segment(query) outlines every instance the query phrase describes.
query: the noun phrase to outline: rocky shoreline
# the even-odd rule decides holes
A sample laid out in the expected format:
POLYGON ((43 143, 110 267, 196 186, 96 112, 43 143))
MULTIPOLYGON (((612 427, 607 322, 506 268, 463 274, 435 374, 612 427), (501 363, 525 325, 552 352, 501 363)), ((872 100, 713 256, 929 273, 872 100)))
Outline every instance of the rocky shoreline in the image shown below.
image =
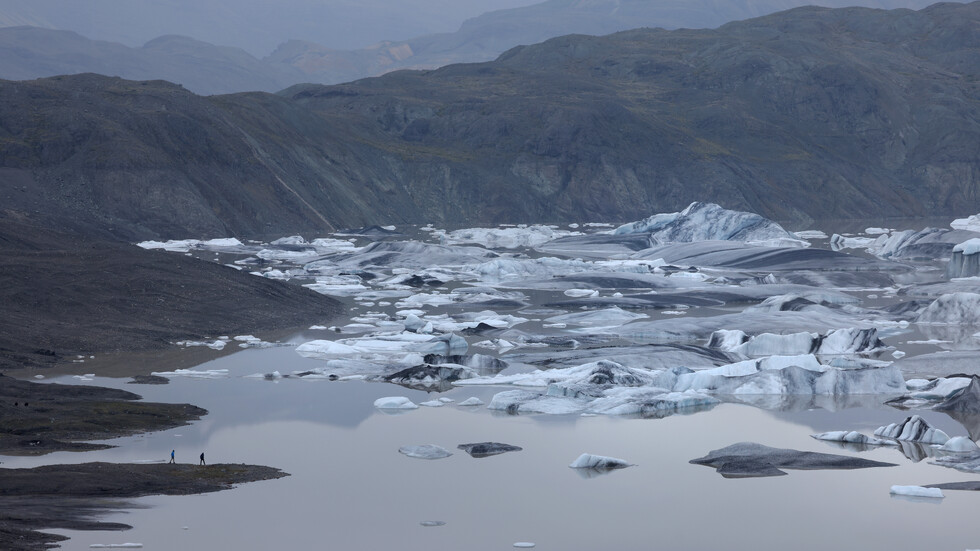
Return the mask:
MULTIPOLYGON (((28 469, 0 469, 0 548, 13 551, 46 549, 66 537, 38 531, 53 528, 81 530, 125 530, 130 526, 92 520, 99 512, 127 507, 120 499, 152 495, 181 495, 219 491, 240 483, 278 478, 288 474, 272 467, 238 464, 209 465, 84 463, 72 465, 49 465, 28 469)), ((138 394, 116 389, 90 386, 34 383, 0 375, 0 455, 41 455, 57 451, 84 451, 109 448, 109 444, 92 444, 88 440, 101 440, 180 426, 201 418, 208 411, 192 405, 143 402, 138 394)))
POLYGON ((133 498, 151 495, 183 495, 221 491, 240 483, 281 478, 289 474, 271 467, 241 464, 220 464, 204 466, 185 464, 120 464, 97 462, 72 465, 51 465, 27 469, 0 469, 0 548, 12 551, 31 551, 50 548, 52 544, 69 539, 63 536, 38 531, 53 528, 80 530, 124 530, 131 527, 125 524, 100 522, 92 519, 94 514, 130 505, 118 498, 133 498))

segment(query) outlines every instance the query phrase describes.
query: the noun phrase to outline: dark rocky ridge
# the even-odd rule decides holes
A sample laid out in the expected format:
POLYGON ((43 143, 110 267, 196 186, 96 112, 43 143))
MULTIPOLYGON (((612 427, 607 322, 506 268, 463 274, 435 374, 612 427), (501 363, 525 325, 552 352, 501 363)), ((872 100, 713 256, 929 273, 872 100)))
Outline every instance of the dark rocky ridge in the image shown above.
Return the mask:
MULTIPOLYGON (((340 310, 339 302, 301 287, 265 279, 215 263, 159 251, 147 251, 133 245, 85 237, 75 233, 57 233, 0 210, 0 303, 0 370, 56 364, 73 359, 75 355, 167 348, 175 341, 299 327, 332 319, 340 310)), ((137 363, 125 370, 129 374, 147 372, 137 363)))
POLYGON ((207 414, 207 410, 188 404, 175 404, 142 402, 139 395, 116 389, 88 386, 34 383, 0 375, 0 453, 7 455, 41 455, 57 451, 85 451, 113 447, 105 444, 91 444, 83 441, 109 439, 149 431, 167 429, 187 424, 207 414))
POLYGON ((683 208, 693 200, 707 200, 781 220, 974 213, 980 210, 980 105, 976 103, 980 55, 980 3, 936 5, 921 11, 804 8, 704 31, 635 30, 604 37, 569 36, 509 51, 492 63, 451 66, 429 72, 398 72, 341 86, 298 86, 278 96, 257 93, 203 98, 162 82, 131 82, 90 75, 0 84, 0 196, 6 206, 55 227, 128 239, 199 236, 245 236, 311 232, 376 223, 422 222, 479 224, 497 222, 627 220, 683 208))

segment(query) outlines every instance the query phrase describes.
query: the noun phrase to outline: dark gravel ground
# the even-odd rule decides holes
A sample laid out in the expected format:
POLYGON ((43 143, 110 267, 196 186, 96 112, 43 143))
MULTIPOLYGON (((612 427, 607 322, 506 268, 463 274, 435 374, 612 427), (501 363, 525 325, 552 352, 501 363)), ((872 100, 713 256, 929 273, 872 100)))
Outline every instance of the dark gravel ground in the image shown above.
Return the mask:
MULTIPOLYGON (((220 335, 269 332, 327 322, 341 311, 339 302, 301 287, 254 276, 217 263, 166 252, 145 250, 133 245, 53 232, 0 211, 0 372, 15 373, 19 370, 67 364, 77 356, 128 351, 167 350, 177 340, 213 338, 220 335)), ((129 375, 141 374, 140 366, 134 365, 129 375)))
POLYGON ((205 466, 182 464, 132 464, 87 463, 74 465, 53 465, 27 469, 0 469, 0 548, 9 551, 31 551, 46 549, 68 538, 38 531, 44 529, 58 528, 78 530, 124 530, 131 527, 123 524, 98 522, 93 517, 108 510, 134 507, 131 503, 120 500, 150 495, 182 495, 220 491, 241 483, 285 477, 289 475, 272 467, 240 464, 220 464, 205 466))

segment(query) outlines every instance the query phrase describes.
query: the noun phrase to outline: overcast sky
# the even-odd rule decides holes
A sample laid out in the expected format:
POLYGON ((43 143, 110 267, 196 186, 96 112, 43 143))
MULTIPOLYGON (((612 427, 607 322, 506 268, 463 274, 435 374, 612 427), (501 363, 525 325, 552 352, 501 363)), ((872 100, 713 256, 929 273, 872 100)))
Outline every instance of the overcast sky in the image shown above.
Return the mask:
POLYGON ((383 40, 401 40, 425 34, 455 31, 464 20, 488 11, 534 4, 542 0, 0 0, 0 26, 31 25, 76 31, 89 38, 119 42, 132 46, 139 46, 160 35, 179 34, 214 43, 241 47, 260 57, 267 55, 279 44, 290 39, 309 40, 332 48, 347 49, 361 48, 383 40))

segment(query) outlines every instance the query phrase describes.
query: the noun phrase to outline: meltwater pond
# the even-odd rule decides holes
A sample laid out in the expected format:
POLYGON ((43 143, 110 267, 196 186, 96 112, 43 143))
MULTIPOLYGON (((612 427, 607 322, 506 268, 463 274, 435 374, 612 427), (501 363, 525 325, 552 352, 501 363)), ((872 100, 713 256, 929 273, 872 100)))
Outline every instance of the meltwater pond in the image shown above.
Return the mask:
MULTIPOLYGON (((943 501, 915 502, 889 495, 890 486, 973 480, 976 476, 905 458, 895 447, 853 452, 810 438, 811 434, 844 428, 866 432, 904 418, 904 412, 867 400, 867 405, 840 410, 769 411, 746 405, 722 404, 708 412, 657 419, 569 415, 509 415, 455 404, 475 395, 486 403, 499 388, 459 387, 438 395, 456 402, 392 414, 373 408, 376 398, 398 394, 418 403, 436 396, 384 383, 289 380, 271 381, 238 377, 274 366, 285 371, 310 367, 292 348, 248 349, 210 362, 199 369, 229 369, 228 379, 174 379, 170 385, 135 387, 99 377, 92 383, 138 390, 149 400, 186 401, 206 406, 210 412, 201 422, 168 431, 113 441, 119 448, 84 454, 61 453, 41 458, 8 458, 5 467, 57 462, 164 460, 174 448, 178 462, 194 462, 203 450, 209 462, 245 462, 278 466, 293 475, 280 480, 247 484, 230 491, 198 496, 141 498, 133 502, 141 506, 105 518, 135 526, 128 532, 69 532, 65 549, 83 549, 92 544, 139 542, 147 549, 476 549, 509 549, 514 542, 531 541, 541 549, 583 550, 600 549, 964 549, 976 547, 980 536, 972 528, 980 493, 947 491, 943 501), (741 440, 770 446, 857 456, 897 464, 893 467, 846 471, 788 471, 788 476, 730 480, 688 461, 741 440), (584 452, 622 458, 635 466, 596 476, 584 476, 567 466, 584 452), (477 459, 456 448, 459 444, 492 441, 520 446, 524 450, 477 459), (452 457, 436 460, 413 459, 398 453, 399 446, 434 444, 453 451, 452 457), (423 526, 424 521, 443 521, 442 526, 423 526)), ((929 422, 955 436, 966 432, 943 413, 923 412, 929 422)))
MULTIPOLYGON (((892 495, 891 488, 968 481, 980 477, 935 464, 943 452, 907 441, 863 448, 816 440, 810 435, 839 431, 872 432, 919 414, 909 427, 980 439, 980 390, 968 375, 980 373, 980 274, 971 275, 979 249, 962 245, 980 234, 968 229, 929 228, 904 231, 877 227, 843 234, 828 226, 794 234, 755 215, 695 203, 683 212, 662 214, 611 230, 582 225, 478 229, 380 228, 308 241, 298 235, 263 244, 224 240, 142 244, 218 260, 261 277, 287 280, 344 300, 350 316, 290 337, 284 346, 267 347, 259 338, 216 335, 185 350, 223 349, 223 355, 183 373, 164 366, 170 385, 134 387, 98 377, 88 383, 127 387, 154 401, 190 402, 211 412, 192 426, 114 441, 115 450, 3 460, 8 467, 86 461, 164 461, 173 448, 179 462, 247 462, 280 467, 293 476, 208 495, 146 498, 105 519, 134 525, 129 532, 68 532, 67 548, 138 541, 147 549, 507 549, 519 542, 532 542, 540 549, 964 549, 980 547, 980 535, 972 527, 980 493, 944 490, 944 499, 892 495), (740 442, 896 464, 851 470, 790 470, 770 478, 730 478, 690 461, 740 442), (631 466, 607 472, 568 468, 582 454, 618 458, 631 466), (477 459, 458 446, 490 441, 522 448, 477 459), (936 403, 964 398, 972 401, 949 414, 931 409, 936 403), (379 409, 374 405, 422 403, 415 409, 379 409)), ((721 466, 728 477, 751 472, 742 458, 721 466)))

